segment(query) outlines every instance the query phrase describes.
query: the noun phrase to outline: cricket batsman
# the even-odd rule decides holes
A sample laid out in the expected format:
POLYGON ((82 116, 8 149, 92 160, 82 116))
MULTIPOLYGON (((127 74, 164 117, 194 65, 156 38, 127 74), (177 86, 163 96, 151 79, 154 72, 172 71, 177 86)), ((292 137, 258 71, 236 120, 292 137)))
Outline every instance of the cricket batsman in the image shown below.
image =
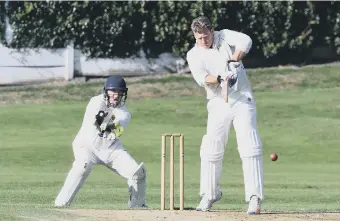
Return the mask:
POLYGON ((252 40, 248 35, 231 30, 225 29, 218 31, 214 31, 210 21, 206 16, 201 16, 193 20, 191 27, 192 32, 196 40, 196 44, 187 52, 187 61, 193 77, 198 84, 206 89, 208 118, 207 121, 207 130, 202 139, 200 150, 201 165, 200 194, 202 198, 196 210, 199 211, 209 211, 214 203, 222 198, 222 193, 220 189, 219 182, 222 171, 222 163, 231 125, 233 125, 236 134, 238 150, 242 163, 245 193, 245 199, 249 204, 247 214, 260 214, 261 202, 264 198, 263 183, 262 148, 261 140, 257 129, 256 108, 255 102, 245 70, 241 60, 249 51, 252 45, 252 40))
POLYGON ((125 80, 120 76, 117 75, 108 77, 104 85, 102 94, 92 97, 87 106, 81 127, 72 144, 75 159, 71 169, 68 173, 66 180, 55 201, 55 206, 58 207, 70 206, 72 201, 91 171, 92 164, 102 164, 126 179, 130 196, 127 204, 129 208, 141 208, 146 207, 145 195, 146 189, 146 169, 143 163, 137 164, 131 155, 127 152, 119 138, 124 131, 124 129, 129 123, 131 116, 125 105, 128 90, 125 80))

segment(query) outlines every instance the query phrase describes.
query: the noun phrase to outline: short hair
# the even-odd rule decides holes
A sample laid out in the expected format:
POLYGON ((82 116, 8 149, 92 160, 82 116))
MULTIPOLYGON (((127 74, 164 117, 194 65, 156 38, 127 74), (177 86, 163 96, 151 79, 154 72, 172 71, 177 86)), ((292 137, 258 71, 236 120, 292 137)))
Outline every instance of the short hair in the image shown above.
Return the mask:
POLYGON ((205 29, 212 30, 213 28, 211 23, 209 19, 205 16, 200 16, 196 18, 192 21, 191 28, 192 32, 196 33, 200 33, 205 29))

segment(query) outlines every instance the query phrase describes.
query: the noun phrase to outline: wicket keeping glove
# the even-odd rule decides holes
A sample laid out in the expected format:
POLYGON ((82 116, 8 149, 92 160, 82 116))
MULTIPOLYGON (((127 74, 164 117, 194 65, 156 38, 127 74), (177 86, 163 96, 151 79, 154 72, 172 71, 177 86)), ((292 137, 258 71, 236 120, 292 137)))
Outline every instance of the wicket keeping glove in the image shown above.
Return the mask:
POLYGON ((122 125, 121 126, 119 122, 115 122, 114 125, 113 133, 117 136, 120 137, 124 131, 124 127, 122 125))
POLYGON ((102 123, 104 119, 107 115, 108 114, 107 112, 105 113, 104 111, 100 111, 96 114, 98 115, 95 115, 95 124, 97 127, 101 127, 100 126, 102 123))
POLYGON ((116 134, 113 134, 115 133, 105 131, 103 135, 103 138, 105 138, 109 140, 115 140, 116 138, 116 134))
POLYGON ((109 122, 104 130, 108 132, 113 133, 117 136, 120 137, 122 134, 124 130, 123 126, 121 126, 119 122, 113 122, 113 120, 109 120, 111 121, 109 122))

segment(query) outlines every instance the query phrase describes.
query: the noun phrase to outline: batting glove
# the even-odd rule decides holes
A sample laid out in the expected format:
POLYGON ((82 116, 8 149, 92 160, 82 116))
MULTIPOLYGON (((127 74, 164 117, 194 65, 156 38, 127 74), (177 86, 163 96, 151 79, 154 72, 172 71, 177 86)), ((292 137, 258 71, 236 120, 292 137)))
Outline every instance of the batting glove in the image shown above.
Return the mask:
POLYGON ((229 81, 229 87, 233 87, 236 83, 238 78, 238 76, 236 73, 228 77, 229 81))
POLYGON ((230 87, 234 86, 237 81, 238 77, 238 76, 237 72, 238 74, 239 68, 241 68, 242 67, 240 62, 235 61, 233 60, 229 60, 228 63, 228 65, 230 73, 228 73, 227 77, 229 80, 229 87, 230 87))
POLYGON ((223 78, 219 75, 218 74, 217 80, 220 85, 222 84, 222 82, 229 80, 228 83, 229 87, 233 87, 237 81, 238 77, 237 73, 229 72, 227 76, 224 78, 223 78))
POLYGON ((241 64, 240 62, 233 60, 229 60, 228 63, 229 67, 233 68, 234 69, 238 68, 241 64))
POLYGON ((242 67, 241 62, 239 62, 232 60, 230 60, 227 62, 228 70, 234 73, 236 73, 240 71, 240 70, 243 66, 242 67))

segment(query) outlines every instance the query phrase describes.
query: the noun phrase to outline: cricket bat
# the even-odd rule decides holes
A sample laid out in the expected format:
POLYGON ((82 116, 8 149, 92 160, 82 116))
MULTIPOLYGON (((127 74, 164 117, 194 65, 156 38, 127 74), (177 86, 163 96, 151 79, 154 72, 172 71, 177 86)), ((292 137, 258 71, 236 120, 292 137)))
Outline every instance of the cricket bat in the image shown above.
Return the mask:
POLYGON ((229 90, 228 92, 229 84, 229 78, 225 78, 227 79, 222 83, 221 88, 222 86, 222 95, 226 103, 228 103, 228 94, 229 90))
POLYGON ((225 102, 228 103, 228 96, 229 88, 228 90, 229 86, 229 78, 227 78, 225 84, 226 84, 225 88, 226 87, 225 91, 226 89, 225 94, 225 102))

